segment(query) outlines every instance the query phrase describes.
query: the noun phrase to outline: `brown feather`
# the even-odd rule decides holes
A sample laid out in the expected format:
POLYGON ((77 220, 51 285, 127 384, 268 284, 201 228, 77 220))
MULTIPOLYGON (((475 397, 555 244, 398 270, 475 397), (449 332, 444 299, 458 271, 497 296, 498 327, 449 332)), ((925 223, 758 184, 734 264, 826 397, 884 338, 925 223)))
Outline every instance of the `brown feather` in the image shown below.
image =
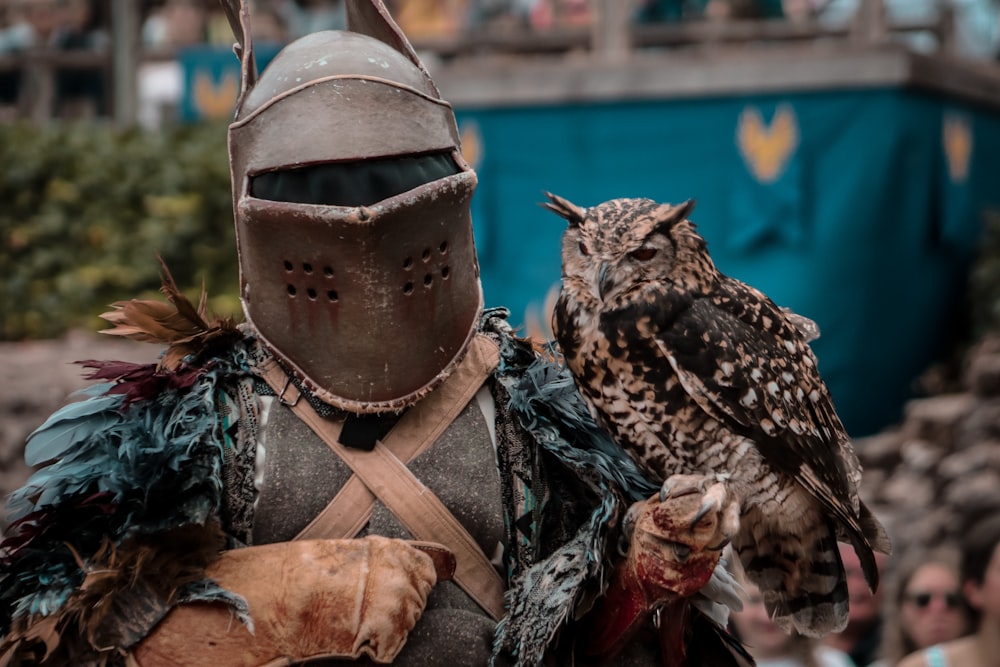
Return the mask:
POLYGON ((168 346, 157 367, 162 371, 175 371, 187 357, 201 351, 218 338, 237 334, 236 323, 230 318, 219 318, 210 322, 206 319, 207 295, 203 286, 197 307, 179 290, 163 259, 159 257, 161 265, 161 290, 169 302, 136 299, 112 303, 112 310, 99 315, 113 326, 100 333, 130 338, 137 341, 154 343, 168 346))
POLYGON ((40 663, 54 657, 53 664, 106 664, 114 653, 126 649, 144 636, 174 604, 177 594, 185 585, 202 579, 206 568, 217 559, 226 541, 219 524, 191 525, 149 535, 137 536, 116 547, 107 540, 86 564, 77 554, 77 561, 86 573, 83 583, 61 610, 49 616, 20 619, 0 643, 0 667, 40 663))
POLYGON ((161 265, 161 290, 175 307, 179 316, 188 322, 197 330, 205 330, 211 327, 204 318, 207 301, 206 289, 202 288, 199 301, 199 306, 197 310, 178 288, 171 274, 162 257, 158 257, 161 265))

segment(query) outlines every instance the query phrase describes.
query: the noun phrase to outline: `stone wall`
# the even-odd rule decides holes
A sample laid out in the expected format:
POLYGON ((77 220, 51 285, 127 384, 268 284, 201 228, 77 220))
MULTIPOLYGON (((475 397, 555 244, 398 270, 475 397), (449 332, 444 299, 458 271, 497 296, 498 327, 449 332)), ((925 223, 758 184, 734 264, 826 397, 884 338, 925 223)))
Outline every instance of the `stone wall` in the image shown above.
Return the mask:
POLYGON ((966 358, 958 390, 909 402, 900 424, 877 435, 855 441, 855 446, 864 469, 862 495, 885 521, 893 539, 895 553, 901 553, 912 545, 954 540, 984 515, 1000 511, 1000 338, 986 338, 971 349, 966 358))

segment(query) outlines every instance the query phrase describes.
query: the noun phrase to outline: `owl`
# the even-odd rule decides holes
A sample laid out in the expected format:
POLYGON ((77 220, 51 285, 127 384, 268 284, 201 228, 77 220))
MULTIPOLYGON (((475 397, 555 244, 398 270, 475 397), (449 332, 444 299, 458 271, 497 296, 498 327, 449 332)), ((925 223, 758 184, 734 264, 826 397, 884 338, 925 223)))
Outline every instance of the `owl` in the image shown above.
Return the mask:
POLYGON ((785 629, 816 637, 845 628, 849 596, 837 541, 852 544, 871 589, 878 587, 878 573, 873 550, 888 553, 890 544, 882 526, 857 495, 861 469, 808 343, 819 333, 810 319, 783 310, 761 292, 718 271, 708 253, 707 245, 688 218, 694 203, 663 204, 647 199, 616 199, 585 209, 550 193, 544 206, 569 222, 562 243, 562 286, 553 314, 553 332, 579 389, 596 418, 650 477, 667 488, 677 476, 708 475, 722 483, 729 503, 738 506, 738 520, 730 538, 747 577, 761 588, 769 614, 785 629))

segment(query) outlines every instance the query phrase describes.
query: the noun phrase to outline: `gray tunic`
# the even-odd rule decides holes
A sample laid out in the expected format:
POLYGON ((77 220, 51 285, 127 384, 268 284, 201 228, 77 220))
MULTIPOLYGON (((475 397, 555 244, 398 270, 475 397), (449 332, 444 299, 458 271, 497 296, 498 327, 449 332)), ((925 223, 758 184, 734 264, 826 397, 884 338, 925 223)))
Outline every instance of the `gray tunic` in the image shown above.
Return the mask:
MULTIPOLYGON (((292 540, 329 502, 353 473, 303 421, 274 399, 263 398, 271 404, 262 412, 257 469, 258 498, 252 521, 252 543, 259 544, 292 540)), ((504 533, 500 483, 493 440, 479 401, 490 401, 489 392, 482 390, 430 448, 418 455, 408 466, 415 476, 430 488, 469 532, 489 558, 500 553, 504 533)), ((439 583, 430 594, 426 610, 394 664, 427 666, 486 665, 489 661, 495 623, 452 581, 439 583)), ((370 520, 361 532, 411 540, 412 536, 383 504, 377 500, 370 520)), ((366 664, 367 659, 345 664, 366 664)))

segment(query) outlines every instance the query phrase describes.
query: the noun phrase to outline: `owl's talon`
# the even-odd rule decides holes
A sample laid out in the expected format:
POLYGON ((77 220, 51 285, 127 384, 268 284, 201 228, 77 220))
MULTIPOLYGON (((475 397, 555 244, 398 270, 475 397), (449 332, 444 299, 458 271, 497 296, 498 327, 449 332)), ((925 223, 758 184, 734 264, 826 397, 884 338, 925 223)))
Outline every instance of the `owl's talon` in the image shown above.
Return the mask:
POLYGON ((666 479, 661 486, 659 494, 659 498, 660 502, 664 502, 669 498, 678 498, 683 496, 697 493, 704 494, 710 478, 702 475, 695 475, 677 474, 666 479))
POLYGON ((693 518, 690 525, 689 530, 693 533, 702 520, 712 511, 717 509, 714 503, 705 502, 707 503, 703 503, 697 514, 693 518))
POLYGON ((658 498, 661 503, 665 501, 672 496, 672 489, 670 485, 671 479, 666 480, 660 489, 658 498))
POLYGON ((716 533, 715 546, 706 546, 707 550, 720 551, 728 545, 732 536, 739 530, 740 505, 729 491, 728 475, 688 475, 678 474, 670 477, 662 484, 658 497, 661 503, 691 495, 700 495, 700 501, 696 509, 684 523, 689 535, 707 530, 716 533))
POLYGON ((673 497, 675 488, 679 485, 678 483, 681 476, 676 475, 666 479, 661 486, 659 493, 659 502, 665 502, 668 498, 673 497))
POLYGON ((725 549, 725 547, 729 545, 731 541, 731 538, 727 536, 717 545, 705 548, 709 551, 721 551, 725 549))

